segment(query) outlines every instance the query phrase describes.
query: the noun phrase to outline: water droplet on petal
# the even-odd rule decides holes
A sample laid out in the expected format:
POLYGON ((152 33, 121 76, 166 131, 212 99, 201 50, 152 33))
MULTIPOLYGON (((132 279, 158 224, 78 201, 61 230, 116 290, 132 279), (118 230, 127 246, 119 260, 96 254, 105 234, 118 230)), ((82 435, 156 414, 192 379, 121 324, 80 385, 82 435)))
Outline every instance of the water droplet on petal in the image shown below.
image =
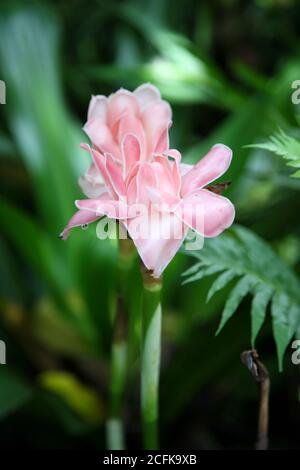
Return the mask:
POLYGON ((88 224, 82 224, 81 227, 82 230, 87 230, 88 228, 88 224))

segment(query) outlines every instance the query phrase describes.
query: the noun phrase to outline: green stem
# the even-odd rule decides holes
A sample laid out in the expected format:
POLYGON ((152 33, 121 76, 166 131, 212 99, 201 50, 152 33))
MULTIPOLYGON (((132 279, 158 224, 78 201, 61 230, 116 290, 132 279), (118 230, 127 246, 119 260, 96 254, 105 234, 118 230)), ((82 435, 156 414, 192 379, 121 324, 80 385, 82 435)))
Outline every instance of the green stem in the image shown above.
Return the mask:
POLYGON ((128 285, 130 278, 130 272, 133 263, 135 252, 134 246, 131 240, 127 239, 119 239, 119 246, 118 273, 118 284, 119 294, 117 300, 117 306, 114 321, 114 332, 111 355, 110 403, 110 415, 107 424, 107 445, 110 450, 123 450, 125 447, 125 442, 123 421, 122 417, 123 411, 124 392, 126 380, 128 353, 127 337, 128 331, 128 311, 129 307, 128 294, 128 285))
POLYGON ((142 321, 142 343, 141 366, 141 403, 142 419, 144 447, 148 450, 157 450, 159 447, 158 424, 159 412, 159 379, 161 346, 161 322, 162 312, 160 300, 162 284, 160 279, 154 279, 149 271, 142 269, 143 279, 143 298, 142 321))

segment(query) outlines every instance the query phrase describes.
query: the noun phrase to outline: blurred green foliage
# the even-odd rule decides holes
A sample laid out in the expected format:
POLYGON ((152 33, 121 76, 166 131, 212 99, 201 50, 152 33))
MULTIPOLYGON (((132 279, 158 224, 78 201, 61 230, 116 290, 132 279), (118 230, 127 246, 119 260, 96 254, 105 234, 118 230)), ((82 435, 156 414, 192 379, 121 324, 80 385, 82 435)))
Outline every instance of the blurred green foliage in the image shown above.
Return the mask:
MULTIPOLYGON (((232 181, 228 194, 237 207, 237 221, 263 238, 277 253, 268 265, 271 278, 288 271, 294 280, 287 289, 282 280, 282 292, 288 296, 293 283, 299 283, 299 180, 292 178, 282 159, 268 152, 267 146, 259 149, 247 145, 264 142, 280 128, 296 141, 285 140, 299 160, 299 106, 291 103, 291 82, 300 78, 299 23, 300 7, 297 1, 254 1, 231 0, 201 1, 141 0, 120 2, 55 0, 51 2, 2 2, 0 12, 0 77, 7 85, 7 105, 1 105, 0 144, 0 206, 1 234, 0 338, 7 344, 7 365, 0 365, 0 425, 1 447, 58 448, 105 448, 104 422, 108 406, 109 357, 112 334, 112 314, 116 300, 116 273, 117 251, 115 240, 98 241, 92 227, 83 233, 79 228, 65 244, 60 241, 58 235, 73 211, 73 201, 81 196, 76 180, 88 165, 78 143, 87 140, 81 130, 91 94, 109 93, 121 86, 131 89, 145 81, 155 83, 175 109, 170 143, 182 151, 185 161, 196 162, 216 141, 229 145, 234 151, 233 164, 225 178, 232 181)), ((232 283, 225 286, 206 304, 206 296, 217 275, 182 286, 180 275, 193 261, 180 252, 166 270, 164 286, 163 354, 161 395, 162 433, 163 445, 174 448, 223 448, 252 447, 255 438, 256 386, 240 363, 239 353, 251 345, 249 297, 245 297, 234 317, 218 337, 213 336, 232 283)), ((284 362, 284 373, 278 373, 269 312, 266 308, 266 321, 255 342, 270 372, 272 384, 271 419, 271 445, 276 448, 296 446, 299 409, 297 390, 298 368, 291 364, 289 347, 284 362)), ((139 362, 134 358, 128 383, 126 413, 129 447, 140 447, 136 387, 139 362)), ((138 270, 137 262, 131 274, 137 285, 132 301, 138 303, 138 270)))

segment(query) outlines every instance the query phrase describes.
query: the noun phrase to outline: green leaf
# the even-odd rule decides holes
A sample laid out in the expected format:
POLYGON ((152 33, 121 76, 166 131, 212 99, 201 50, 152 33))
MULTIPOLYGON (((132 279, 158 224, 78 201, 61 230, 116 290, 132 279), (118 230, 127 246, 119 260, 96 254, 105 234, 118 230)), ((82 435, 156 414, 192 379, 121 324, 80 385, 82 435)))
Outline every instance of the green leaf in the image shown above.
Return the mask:
POLYGON ((199 269, 203 264, 204 263, 200 262, 198 263, 197 263, 189 268, 181 274, 184 278, 184 276, 189 276, 195 273, 196 271, 197 273, 199 269))
POLYGON ((184 153, 184 160, 189 163, 196 163, 201 157, 205 155, 216 142, 220 142, 229 146, 233 150, 233 154, 238 158, 233 158, 230 167, 226 173, 226 179, 230 181, 234 181, 235 185, 231 185, 225 193, 231 194, 233 191, 238 179, 243 173, 244 168, 247 163, 247 159, 250 154, 250 150, 242 147, 246 141, 251 142, 257 135, 268 120, 268 108, 264 100, 250 100, 231 114, 207 138, 184 153))
POLYGON ((6 234, 16 250, 22 257, 39 275, 48 287, 50 292, 60 308, 56 308, 56 313, 61 313, 68 321, 72 322, 89 341, 94 341, 95 333, 91 319, 79 301, 79 308, 71 303, 69 298, 72 291, 72 279, 70 279, 70 273, 67 269, 60 251, 56 245, 61 243, 57 236, 54 240, 32 219, 21 211, 8 203, 0 199, 0 217, 2 221, 3 232, 6 234))
POLYGON ((293 174, 292 176, 295 178, 300 178, 300 170, 298 170, 294 173, 293 174))
POLYGON ((207 295, 207 301, 209 301, 215 293, 222 289, 233 279, 237 276, 236 272, 233 270, 229 270, 224 272, 214 281, 207 295))
POLYGON ((8 415, 16 411, 28 401, 30 400, 33 395, 33 391, 30 385, 25 382, 16 372, 11 369, 6 365, 2 365, 0 368, 0 418, 3 419, 8 415))
POLYGON ((299 327, 300 329, 300 324, 299 320, 300 316, 300 305, 295 304, 293 303, 288 311, 288 324, 289 324, 292 331, 292 332, 296 334, 296 337, 298 337, 298 333, 297 331, 299 327))
POLYGON ((32 181, 38 209, 46 226, 54 235, 60 232, 73 212, 73 203, 79 194, 77 179, 84 169, 83 152, 79 149, 80 131, 68 114, 63 101, 58 58, 58 43, 59 33, 55 17, 47 9, 41 8, 25 8, 11 9, 2 14, 0 18, 1 39, 0 46, 0 60, 4 79, 9 86, 9 104, 3 110, 16 147, 32 181), (16 73, 16 63, 19 67, 16 73))
POLYGON ((208 294, 208 300, 216 292, 226 286, 235 276, 240 278, 233 288, 226 302, 218 331, 218 334, 230 317, 234 314, 240 302, 248 293, 252 293, 254 297, 251 310, 251 340, 253 345, 264 320, 267 306, 273 295, 275 295, 272 308, 273 332, 277 348, 279 364, 282 368, 282 358, 288 342, 300 326, 300 283, 299 279, 289 266, 278 256, 274 252, 268 244, 250 230, 237 224, 217 238, 213 239, 207 239, 202 249, 194 252, 190 251, 187 255, 195 257, 197 267, 187 281, 192 281, 206 277, 211 272, 223 271, 221 275, 213 282, 208 294))
MULTIPOLYGON (((74 201, 82 196, 78 184, 78 177, 84 173, 90 163, 89 155, 81 149, 79 145, 83 138, 83 133, 68 111, 63 94, 61 62, 59 56, 60 28, 56 16, 45 6, 34 7, 21 4, 18 8, 5 9, 0 16, 1 39, 0 44, 0 60, 2 77, 8 85, 8 105, 3 107, 3 112, 17 155, 21 160, 30 180, 34 196, 33 203, 37 221, 33 226, 26 217, 26 223, 14 212, 14 222, 10 217, 6 207, 5 212, 8 217, 1 217, 6 233, 30 266, 41 277, 45 290, 60 296, 62 300, 66 299, 66 287, 77 291, 86 306, 77 310, 76 314, 77 322, 88 330, 87 334, 92 337, 96 335, 95 343, 97 347, 105 341, 108 346, 111 330, 111 298, 115 282, 114 272, 115 268, 114 251, 107 240, 99 242, 92 227, 88 233, 78 233, 80 228, 74 232, 66 244, 58 240, 58 235, 75 211, 74 201), (100 293, 98 279, 102 279, 100 293)), ((84 99, 90 99, 89 93, 84 99)))
POLYGON ((126 3, 123 7, 119 8, 119 13, 125 21, 139 33, 147 45, 151 44, 154 51, 153 58, 147 62, 139 64, 129 64, 121 59, 116 65, 97 65, 86 71, 94 78, 128 86, 133 88, 143 82, 149 81, 158 87, 165 98, 174 103, 186 103, 209 102, 217 106, 231 109, 241 108, 245 100, 244 95, 231 85, 217 68, 195 52, 193 45, 188 39, 177 32, 173 32, 155 21, 150 15, 146 15, 142 9, 126 3))
POLYGON ((20 302, 23 298, 25 289, 25 287, 21 281, 21 277, 18 272, 17 264, 12 252, 0 237, 0 258, 1 256, 0 273, 1 282, 0 289, 0 298, 8 299, 20 302))
POLYGON ((256 284, 257 280, 253 276, 247 275, 240 279, 231 292, 227 300, 224 308, 219 326, 216 332, 217 336, 227 322, 232 316, 238 307, 243 298, 251 291, 252 287, 256 284))
MULTIPOLYGON (((296 168, 300 168, 300 142, 294 138, 284 133, 281 129, 279 132, 270 137, 268 142, 257 144, 250 145, 246 147, 258 148, 267 150, 275 154, 280 156, 289 161, 287 164, 288 166, 296 168)), ((300 169, 291 175, 291 176, 299 178, 300 176, 300 169)))
POLYGON ((58 395, 80 416, 86 421, 93 424, 98 424, 104 421, 104 404, 99 393, 82 383, 74 376, 70 373, 65 371, 44 371, 38 376, 38 381, 42 387, 53 393, 58 395))
POLYGON ((214 266, 205 267, 201 269, 196 273, 190 277, 186 279, 182 282, 182 285, 199 280, 210 275, 212 275, 222 270, 223 270, 223 268, 219 266, 216 265, 214 266))
POLYGON ((271 287, 262 283, 256 286, 254 290, 254 297, 252 302, 251 313, 251 342, 253 348, 256 341, 255 340, 262 326, 265 319, 266 311, 267 306, 271 298, 273 291, 271 287))
POLYGON ((288 322, 288 313, 291 307, 290 300, 285 293, 279 292, 274 295, 272 303, 272 324, 274 337, 276 342, 278 358, 279 370, 282 371, 283 365, 283 357, 288 344, 293 336, 293 330, 291 326, 288 322))
POLYGON ((68 279, 68 272, 64 266, 63 259, 59 256, 59 252, 55 248, 55 242, 59 243, 58 239, 52 240, 34 220, 20 210, 14 207, 5 201, 0 199, 0 217, 2 221, 2 230, 9 238, 18 252, 39 274, 51 287, 54 293, 59 296, 63 296, 63 292, 70 284, 70 279, 68 279))

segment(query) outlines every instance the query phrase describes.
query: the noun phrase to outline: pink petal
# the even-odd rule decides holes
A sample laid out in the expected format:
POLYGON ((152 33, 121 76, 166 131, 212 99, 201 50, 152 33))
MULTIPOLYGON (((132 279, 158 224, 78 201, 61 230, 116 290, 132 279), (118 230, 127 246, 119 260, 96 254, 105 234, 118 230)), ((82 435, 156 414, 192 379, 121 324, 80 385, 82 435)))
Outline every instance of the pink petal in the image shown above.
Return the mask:
POLYGON ((122 142, 122 153, 124 169, 124 176, 128 175, 130 170, 136 163, 140 161, 141 153, 140 143, 138 139, 135 135, 131 134, 126 134, 122 142))
POLYGON ((157 187, 163 191, 172 195, 178 195, 180 187, 178 183, 178 180, 174 179, 173 170, 173 163, 169 161, 166 156, 156 156, 151 164, 156 176, 157 187))
POLYGON ((149 194, 147 188, 156 187, 157 183, 157 179, 153 165, 149 163, 146 163, 139 167, 136 178, 137 190, 137 203, 146 205, 146 206, 150 203, 149 194))
POLYGON ((169 129, 171 126, 172 122, 170 120, 168 124, 164 129, 162 129, 161 133, 158 137, 158 139, 153 150, 154 153, 162 153, 166 151, 169 147, 169 129))
POLYGON ((189 172, 193 167, 193 165, 184 163, 180 163, 180 172, 181 176, 183 176, 189 172))
POLYGON ((194 191, 207 185, 225 173, 230 165, 232 157, 232 151, 226 145, 218 144, 213 146, 209 153, 204 157, 188 172, 182 177, 182 187, 181 192, 182 196, 190 194, 194 191))
POLYGON ((118 198, 118 194, 116 192, 111 180, 111 178, 108 172, 106 164, 107 160, 105 156, 100 154, 97 150, 91 148, 89 145, 85 144, 81 144, 81 147, 90 152, 91 155, 95 165, 101 174, 105 185, 107 190, 111 195, 112 197, 117 199, 118 198))
POLYGON ((110 128, 106 125, 103 122, 100 118, 93 118, 88 120, 83 129, 90 139, 93 144, 103 153, 111 153, 117 158, 119 158, 120 152, 111 132, 110 128))
POLYGON ((120 89, 115 93, 111 95, 108 99, 108 121, 110 128, 114 127, 116 123, 120 120, 121 117, 129 113, 135 115, 139 115, 139 107, 137 99, 135 95, 129 91, 124 89, 120 89))
POLYGON ((128 208, 126 204, 122 201, 117 201, 104 198, 100 199, 92 199, 80 200, 74 201, 78 209, 94 213, 92 214, 105 215, 110 218, 117 219, 124 219, 128 217, 128 208))
POLYGON ((94 163, 92 163, 87 171, 84 175, 79 177, 79 185, 82 191, 87 197, 92 198, 97 198, 106 191, 102 176, 101 176, 100 172, 94 163))
POLYGON ((116 194, 120 197, 125 196, 126 192, 125 183, 122 176, 122 169, 112 157, 109 153, 105 155, 106 159, 106 166, 107 172, 114 190, 116 194))
POLYGON ((143 113, 142 117, 142 121, 145 129, 147 141, 147 153, 150 154, 156 150, 158 146, 162 148, 162 143, 166 144, 165 139, 162 140, 162 135, 166 136, 165 135, 165 130, 169 127, 172 115, 172 112, 170 106, 167 102, 161 100, 160 102, 155 102, 147 107, 143 113))
POLYGON ((126 183, 126 187, 127 201, 130 206, 130 204, 134 204, 137 202, 138 198, 138 194, 137 175, 138 173, 140 168, 139 164, 133 165, 127 176, 126 183))
POLYGON ((117 134, 116 139, 121 147, 125 137, 129 134, 134 135, 138 139, 140 147, 140 154, 141 152, 140 160, 145 160, 146 156, 146 138, 144 129, 141 121, 138 117, 131 113, 128 113, 121 118, 119 122, 117 134))
POLYGON ((88 224, 95 221, 99 219, 103 215, 97 214, 94 212, 83 210, 78 210, 72 217, 68 223, 66 227, 60 235, 61 239, 65 240, 68 238, 70 230, 75 227, 88 224))
POLYGON ((141 111, 144 111, 148 105, 152 104, 160 100, 161 96, 159 91, 156 87, 149 83, 147 83, 140 86, 133 92, 136 97, 138 101, 139 105, 141 111))
POLYGON ((105 96, 101 95, 97 95, 95 96, 93 95, 90 101, 88 111, 88 120, 93 119, 100 119, 105 123, 106 123, 107 115, 107 99, 105 96))
POLYGON ((161 211, 173 212, 180 202, 179 198, 164 191, 156 188, 147 186, 146 189, 147 192, 150 200, 152 204, 155 204, 157 208, 161 211))
POLYGON ((86 173, 86 177, 87 176, 89 180, 95 180, 96 183, 99 184, 103 185, 103 179, 100 172, 94 163, 92 163, 88 169, 86 173))
POLYGON ((153 277, 159 277, 178 251, 186 235, 188 228, 173 214, 166 213, 162 214, 152 211, 152 213, 146 213, 134 219, 123 222, 128 232, 134 243, 143 262, 147 269, 153 271, 153 277))
POLYGON ((191 228, 206 237, 213 237, 217 236, 221 233, 233 223, 235 215, 235 210, 233 205, 229 199, 211 192, 211 191, 202 189, 188 196, 183 199, 181 204, 174 213, 191 228))
POLYGON ((171 164, 171 169, 174 189, 177 197, 180 195, 181 183, 181 156, 180 152, 175 149, 168 149, 164 154, 165 156, 170 157, 174 160, 171 164))

